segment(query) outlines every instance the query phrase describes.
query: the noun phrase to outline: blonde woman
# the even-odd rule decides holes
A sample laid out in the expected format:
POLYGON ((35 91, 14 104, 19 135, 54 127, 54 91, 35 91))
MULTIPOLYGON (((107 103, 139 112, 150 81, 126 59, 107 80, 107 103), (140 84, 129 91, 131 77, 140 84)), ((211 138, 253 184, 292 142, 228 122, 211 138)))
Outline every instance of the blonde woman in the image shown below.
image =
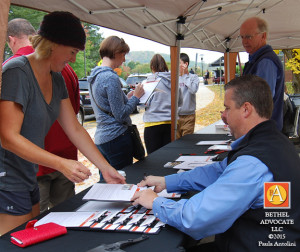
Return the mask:
POLYGON ((110 183, 125 183, 124 178, 111 166, 107 162, 96 148, 88 134, 78 122, 70 102, 63 78, 60 73, 68 62, 75 62, 77 53, 84 49, 86 37, 79 19, 69 12, 54 12, 45 16, 41 24, 38 34, 31 39, 35 52, 27 56, 22 56, 11 60, 3 67, 1 96, 0 103, 0 136, 1 140, 0 159, 0 235, 5 233, 39 214, 39 189, 37 183, 36 174, 38 170, 38 164, 53 168, 61 172, 72 182, 81 182, 91 175, 90 171, 78 161, 62 158, 43 150, 44 139, 53 122, 57 119, 69 138, 81 152, 100 169, 105 180, 110 183))

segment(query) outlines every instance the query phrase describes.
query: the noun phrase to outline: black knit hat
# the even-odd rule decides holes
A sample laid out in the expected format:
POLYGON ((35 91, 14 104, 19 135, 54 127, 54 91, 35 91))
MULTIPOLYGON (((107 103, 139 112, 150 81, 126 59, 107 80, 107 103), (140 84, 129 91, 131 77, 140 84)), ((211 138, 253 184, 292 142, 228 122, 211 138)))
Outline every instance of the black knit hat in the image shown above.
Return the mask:
POLYGON ((79 19, 69 12, 56 11, 51 13, 44 16, 43 20, 40 25, 40 30, 39 28, 38 34, 47 39, 55 43, 63 45, 77 48, 83 51, 85 47, 86 37, 84 30, 79 19))

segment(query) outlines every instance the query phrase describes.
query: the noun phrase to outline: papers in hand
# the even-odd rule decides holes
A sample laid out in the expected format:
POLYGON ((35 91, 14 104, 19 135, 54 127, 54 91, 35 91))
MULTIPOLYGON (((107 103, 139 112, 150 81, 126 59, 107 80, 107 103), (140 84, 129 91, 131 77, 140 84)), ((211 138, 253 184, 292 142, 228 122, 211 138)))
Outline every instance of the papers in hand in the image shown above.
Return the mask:
POLYGON ((145 92, 143 96, 140 99, 139 105, 140 104, 145 104, 148 100, 151 95, 155 89, 157 85, 160 80, 160 79, 155 80, 157 81, 147 82, 143 82, 143 87, 145 92))

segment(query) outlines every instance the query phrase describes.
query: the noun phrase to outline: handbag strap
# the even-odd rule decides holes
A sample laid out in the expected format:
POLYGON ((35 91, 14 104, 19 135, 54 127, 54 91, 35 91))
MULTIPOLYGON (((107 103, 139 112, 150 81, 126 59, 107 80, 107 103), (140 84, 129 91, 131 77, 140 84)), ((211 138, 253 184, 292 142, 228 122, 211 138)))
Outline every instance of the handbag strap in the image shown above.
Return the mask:
POLYGON ((96 101, 93 94, 92 88, 92 84, 90 82, 90 90, 92 98, 94 102, 101 111, 114 118, 114 114, 113 116, 112 112, 107 111, 100 106, 96 101))
POLYGON ((89 84, 90 86, 90 90, 92 98, 94 102, 101 111, 114 118, 114 114, 113 116, 112 112, 110 112, 102 108, 96 101, 94 97, 92 87, 92 83, 96 78, 99 73, 107 71, 111 71, 107 69, 103 69, 105 70, 101 70, 94 75, 92 80, 89 84))
MULTIPOLYGON (((92 98, 94 102, 101 111, 114 118, 115 118, 113 114, 111 113, 113 112, 110 112, 102 108, 96 101, 94 97, 92 88, 92 84, 90 81, 89 85, 90 83, 90 90, 92 98)), ((94 80, 96 77, 101 71, 97 73, 93 78, 94 80)), ((129 126, 126 122, 123 122, 124 125, 129 126)))

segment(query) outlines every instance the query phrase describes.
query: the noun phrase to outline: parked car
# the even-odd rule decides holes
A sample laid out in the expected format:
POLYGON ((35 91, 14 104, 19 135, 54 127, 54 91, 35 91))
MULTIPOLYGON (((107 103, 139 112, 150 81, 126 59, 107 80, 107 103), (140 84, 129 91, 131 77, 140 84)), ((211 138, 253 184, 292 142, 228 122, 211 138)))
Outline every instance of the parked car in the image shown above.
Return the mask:
POLYGON ((135 85, 142 82, 144 80, 146 80, 149 74, 132 74, 127 77, 126 82, 129 86, 130 88, 135 89, 135 85))
POLYGON ((89 83, 88 83, 86 78, 84 78, 79 80, 80 98, 80 107, 77 117, 78 120, 82 125, 85 119, 85 116, 89 115, 93 115, 94 113, 93 109, 91 105, 91 98, 89 92, 89 83))
POLYGON ((123 78, 119 77, 120 81, 121 81, 122 87, 123 92, 127 95, 131 90, 130 86, 129 86, 123 78))

